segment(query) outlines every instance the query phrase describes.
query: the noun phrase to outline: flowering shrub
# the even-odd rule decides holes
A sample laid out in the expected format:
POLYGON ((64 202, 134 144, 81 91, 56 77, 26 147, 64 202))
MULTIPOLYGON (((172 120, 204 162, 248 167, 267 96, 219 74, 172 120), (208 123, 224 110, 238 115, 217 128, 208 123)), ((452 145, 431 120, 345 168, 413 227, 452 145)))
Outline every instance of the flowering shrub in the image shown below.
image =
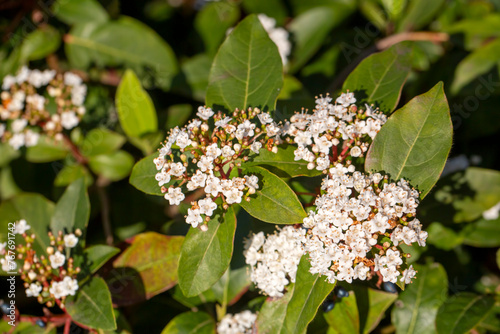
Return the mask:
POLYGON ((484 1, 250 1, 154 0, 143 2, 82 0, 48 2, 2 2, 4 42, 0 47, 0 255, 2 283, 0 333, 245 333, 292 334, 315 333, 487 333, 499 331, 499 253, 500 176, 496 151, 498 80, 498 5, 484 1))

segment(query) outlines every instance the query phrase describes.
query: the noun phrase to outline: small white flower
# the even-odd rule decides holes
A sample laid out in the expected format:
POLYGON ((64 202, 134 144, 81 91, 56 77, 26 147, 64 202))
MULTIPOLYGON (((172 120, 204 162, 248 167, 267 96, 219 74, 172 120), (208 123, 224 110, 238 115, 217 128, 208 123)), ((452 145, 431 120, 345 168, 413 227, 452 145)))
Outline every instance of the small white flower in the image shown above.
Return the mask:
POLYGON ((31 228, 31 226, 27 224, 26 220, 22 219, 15 223, 15 228, 14 233, 17 234, 22 234, 24 233, 31 228))
POLYGON ((63 284, 66 291, 67 295, 75 295, 75 294, 79 287, 78 285, 78 281, 75 279, 70 278, 72 277, 67 276, 60 282, 63 284))
POLYGON ((66 286, 63 282, 57 282, 53 281, 50 288, 49 287, 49 292, 55 297, 53 298, 59 299, 68 295, 68 292, 66 286))
POLYGON ((65 247, 72 248, 76 246, 78 242, 79 239, 75 235, 71 233, 64 236, 64 239, 65 247))
POLYGON ((26 288, 26 293, 27 297, 38 297, 40 293, 42 290, 42 286, 41 286, 37 283, 31 283, 27 289, 26 288))
POLYGON ((25 135, 21 133, 16 133, 18 134, 15 134, 10 138, 8 142, 10 146, 14 148, 15 150, 19 150, 25 143, 25 135))
POLYGON ((217 204, 213 202, 213 200, 209 197, 206 198, 198 201, 198 203, 199 209, 201 214, 204 214, 208 216, 212 216, 213 215, 213 211, 217 208, 217 204))
POLYGON ((55 269, 56 269, 64 265, 66 257, 58 251, 56 251, 56 253, 49 256, 49 259, 51 263, 51 267, 55 269))
POLYGON ((170 187, 167 192, 164 196, 165 199, 168 200, 170 205, 178 205, 180 204, 183 199, 184 201, 185 196, 182 192, 182 188, 178 188, 170 187))
POLYGON ((14 133, 18 133, 24 130, 28 122, 26 119, 15 119, 11 124, 11 128, 14 133))
POLYGON ((66 111, 68 112, 63 112, 61 115, 61 125, 66 129, 71 129, 78 125, 79 121, 79 119, 73 111, 66 111))
POLYGON ((214 113, 211 108, 200 106, 196 115, 202 119, 205 120, 207 120, 214 115, 214 113))
POLYGON ((188 214, 186 218, 186 223, 187 223, 193 226, 192 227, 196 228, 199 224, 203 222, 203 218, 201 217, 201 213, 199 209, 188 209, 188 214))

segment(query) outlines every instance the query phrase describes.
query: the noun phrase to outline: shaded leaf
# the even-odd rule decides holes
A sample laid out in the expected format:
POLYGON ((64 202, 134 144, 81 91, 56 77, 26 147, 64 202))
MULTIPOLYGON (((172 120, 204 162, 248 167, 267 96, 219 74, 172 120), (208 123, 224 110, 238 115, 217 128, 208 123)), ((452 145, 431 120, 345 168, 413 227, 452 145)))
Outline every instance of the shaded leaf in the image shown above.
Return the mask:
POLYGON ((405 14, 400 22, 398 27, 398 31, 409 31, 407 30, 417 31, 425 26, 430 23, 439 12, 443 6, 445 2, 444 0, 438 0, 434 1, 408 1, 408 7, 405 14))
POLYGON ((102 154, 111 153, 116 150, 120 148, 125 142, 126 138, 119 134, 115 132, 109 130, 105 128, 94 128, 87 134, 80 145, 80 151, 83 155, 88 157, 102 154))
POLYGON ((354 293, 355 292, 351 292, 348 297, 345 297, 336 302, 332 311, 324 313, 325 318, 330 327, 329 329, 329 333, 358 334, 360 325, 359 321, 359 317, 358 308, 356 302, 356 297, 354 293))
POLYGON ((275 110, 276 100, 283 83, 283 73, 281 59, 276 46, 271 40, 256 15, 250 15, 238 24, 221 46, 214 60, 210 73, 206 99, 206 104, 211 107, 216 106, 221 106, 232 112, 235 108, 244 109, 251 107, 258 107, 267 111, 275 110))
POLYGON ((87 168, 82 165, 78 164, 71 165, 67 165, 62 168, 59 172, 56 177, 54 181, 54 185, 58 187, 62 187, 66 186, 80 178, 84 178, 86 184, 88 188, 93 182, 93 177, 89 172, 87 168))
POLYGON ((208 289, 219 280, 226 271, 229 266, 233 251, 233 243, 236 226, 236 218, 232 207, 229 207, 225 214, 217 213, 213 217, 208 223, 208 229, 206 232, 191 227, 182 246, 178 269, 179 281, 179 285, 185 296, 190 297, 195 296, 208 289))
POLYGON ((121 150, 108 154, 103 154, 91 157, 89 160, 89 166, 92 171, 97 174, 106 178, 111 181, 117 181, 127 177, 130 173, 134 165, 134 159, 128 152, 121 150))
POLYGON ((359 315, 361 332, 366 334, 372 332, 377 326, 384 316, 386 311, 394 302, 398 298, 397 294, 385 292, 383 291, 360 286, 352 286, 356 294, 356 298, 359 315))
POLYGON ((216 325, 214 320, 211 316, 204 312, 187 312, 179 315, 172 319, 168 324, 161 333, 162 334, 215 334, 215 329, 216 325))
POLYGON ((462 234, 457 233, 450 228, 446 227, 441 224, 437 222, 433 222, 427 229, 428 235, 427 242, 441 249, 446 250, 450 250, 459 245, 463 242, 464 238, 462 234))
POLYGON ((219 303, 227 305, 231 305, 235 303, 243 293, 247 291, 248 287, 251 283, 249 275, 249 270, 247 266, 236 269, 228 269, 221 279, 214 284, 211 289, 219 303))
POLYGON ((137 162, 133 168, 130 176, 129 181, 134 187, 143 192, 147 194, 163 196, 161 189, 158 185, 158 181, 156 181, 155 176, 158 172, 153 161, 157 156, 158 158, 158 153, 154 153, 137 162))
POLYGON ((452 125, 447 101, 443 89, 443 84, 439 83, 428 92, 414 98, 391 116, 375 138, 367 154, 365 165, 366 171, 383 171, 389 174, 394 181, 403 178, 407 178, 412 186, 416 187, 421 193, 421 198, 424 198, 438 180, 446 162, 452 143, 452 125))
POLYGON ((110 18, 107 13, 97 0, 74 0, 70 1, 62 0, 57 0, 52 7, 52 11, 55 16, 62 21, 68 24, 73 24, 91 22, 96 22, 100 23, 105 22, 110 18))
POLYGON ((30 162, 39 163, 50 162, 63 159, 68 155, 70 151, 68 146, 63 143, 62 141, 58 142, 51 138, 44 136, 40 136, 37 146, 27 147, 26 159, 30 162))
POLYGON ((193 110, 192 105, 188 104, 178 104, 168 107, 167 115, 168 113, 166 126, 167 130, 175 128, 177 126, 182 127, 187 121, 191 115, 193 110))
POLYGON ((464 229, 462 234, 464 238, 464 244, 476 247, 500 247, 500 218, 493 220, 480 219, 477 222, 471 223, 464 229))
POLYGON ((371 55, 363 60, 348 77, 345 81, 342 88, 343 92, 348 90, 360 93, 355 93, 359 100, 369 104, 373 104, 386 114, 392 113, 398 104, 403 86, 410 72, 412 63, 412 52, 413 48, 412 44, 406 42, 397 44, 381 52, 371 55))
POLYGON ((54 52, 59 48, 61 41, 61 37, 58 31, 53 27, 49 25, 45 25, 30 33, 26 36, 21 46, 21 52, 20 56, 23 61, 27 61, 41 59, 54 52))
POLYGON ((120 249, 115 247, 104 245, 95 245, 85 249, 83 252, 88 268, 89 273, 93 274, 109 260, 114 256, 120 252, 120 249))

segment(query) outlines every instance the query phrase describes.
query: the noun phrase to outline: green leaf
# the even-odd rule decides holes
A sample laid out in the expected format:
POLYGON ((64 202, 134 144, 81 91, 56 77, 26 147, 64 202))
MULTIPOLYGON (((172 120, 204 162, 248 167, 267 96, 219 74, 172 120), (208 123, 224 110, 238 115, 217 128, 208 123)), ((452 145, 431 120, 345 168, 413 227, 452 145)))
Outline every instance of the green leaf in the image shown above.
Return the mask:
POLYGON ((182 73, 181 75, 185 77, 185 81, 180 84, 173 86, 172 90, 182 95, 192 96, 193 99, 200 102, 204 102, 206 97, 206 92, 209 80, 209 75, 213 60, 213 58, 205 54, 199 54, 184 61, 181 66, 182 73))
POLYGON ((93 274, 107 262, 107 261, 120 252, 120 249, 115 247, 104 245, 95 245, 85 249, 83 252, 88 268, 89 273, 93 274))
POLYGON ((496 300, 492 296, 478 295, 465 292, 451 297, 440 307, 436 319, 436 326, 438 334, 458 334, 467 333, 487 317, 490 311, 492 311, 496 300))
POLYGON ((421 198, 425 197, 437 181, 443 169, 450 151, 452 142, 452 125, 447 101, 443 89, 443 84, 439 83, 427 93, 417 96, 391 116, 375 138, 368 152, 365 164, 366 171, 385 171, 394 180, 405 178, 409 179, 411 185, 421 191, 421 198))
POLYGON ((178 104, 169 107, 167 113, 167 118, 166 129, 172 129, 177 126, 182 127, 187 121, 192 113, 193 109, 192 105, 188 104, 178 104))
POLYGON ((403 86, 410 72, 412 63, 412 54, 413 46, 408 42, 397 44, 384 51, 371 55, 363 60, 349 76, 345 81, 342 89, 344 92, 348 90, 356 92, 356 96, 358 100, 369 104, 373 104, 386 114, 392 113, 398 104, 403 86))
POLYGON ((42 163, 55 161, 63 159, 68 155, 70 151, 68 146, 62 141, 55 141, 54 139, 44 136, 40 136, 37 146, 27 147, 26 159, 30 162, 37 163, 42 163))
POLYGON ((451 88, 452 94, 457 94, 460 90, 474 79, 489 71, 497 64, 500 54, 500 39, 497 39, 479 48, 470 54, 459 63, 455 71, 455 74, 451 88))
POLYGON ((177 61, 171 48, 156 32, 143 23, 130 17, 121 16, 118 20, 100 23, 94 21, 83 24, 75 25, 69 34, 65 36, 65 51, 71 66, 78 68, 85 69, 94 63, 101 67, 123 65, 133 69, 142 78, 154 76, 156 80, 155 84, 164 89, 170 89, 172 79, 178 71, 177 61))
POLYGON ((216 325, 212 317, 206 313, 202 312, 187 312, 179 315, 172 319, 168 324, 163 330, 160 334, 214 334, 216 333, 215 329, 216 325))
POLYGON ((74 0, 70 1, 64 0, 57 0, 52 7, 52 13, 60 20, 70 25, 81 23, 91 22, 102 23, 107 21, 110 18, 104 8, 95 0, 74 0))
POLYGON ((57 332, 56 327, 51 328, 51 325, 46 328, 42 328, 37 325, 32 323, 29 321, 20 321, 18 320, 15 322, 17 326, 13 327, 7 322, 11 319, 7 319, 8 321, 1 319, 0 322, 0 332, 4 333, 15 334, 56 334, 57 332))
POLYGON ((158 132, 148 133, 140 137, 128 137, 130 143, 141 150, 144 155, 146 156, 153 153, 161 144, 162 140, 166 137, 162 131, 156 131, 158 132))
POLYGON ((3 167, 7 165, 13 160, 17 158, 21 155, 21 151, 13 149, 9 144, 5 143, 0 143, 0 167, 3 167))
POLYGON ((238 24, 221 46, 214 60, 210 73, 207 91, 206 104, 217 109, 221 106, 232 112, 235 108, 244 109, 251 107, 258 107, 267 111, 275 110, 276 100, 283 83, 283 73, 281 59, 276 46, 271 40, 256 15, 250 15, 238 24))
POLYGON ((356 299, 354 292, 350 292, 349 296, 341 299, 335 303, 333 310, 323 314, 325 318, 330 327, 329 333, 355 334, 359 334, 360 321, 356 299))
POLYGON ((36 237, 32 248, 39 254, 45 254, 47 247, 51 244, 47 233, 50 227, 50 221, 54 211, 54 204, 42 196, 38 194, 23 193, 0 203, 0 224, 2 227, 0 234, 6 237, 2 240, 7 240, 7 227, 9 222, 14 222, 24 218, 32 228, 26 233, 33 233, 36 237))
POLYGON ((280 147, 277 153, 273 153, 264 148, 261 149, 258 155, 256 155, 241 167, 246 168, 256 166, 261 166, 267 169, 271 168, 276 168, 286 173, 291 177, 306 176, 315 176, 322 175, 322 172, 315 169, 309 170, 307 167, 308 162, 303 160, 297 161, 294 160, 295 157, 294 152, 296 148, 291 145, 284 148, 280 147))
POLYGON ((258 314, 255 327, 256 326, 259 334, 270 334, 279 333, 283 326, 283 323, 285 319, 287 307, 293 293, 294 285, 293 283, 287 286, 287 291, 282 298, 267 298, 260 310, 258 314))
POLYGON ((236 269, 230 269, 229 267, 225 274, 213 285, 211 289, 213 292, 215 297, 220 304, 231 305, 235 303, 248 288, 251 283, 249 275, 249 270, 247 266, 236 269))
POLYGON ((265 222, 276 224, 293 224, 302 223, 302 221, 307 215, 296 195, 287 183, 274 174, 263 168, 259 167, 245 168, 246 173, 258 176, 260 188, 256 190, 255 194, 251 196, 250 202, 243 200, 240 204, 250 215, 265 222))
POLYGON ((126 138, 121 135, 117 133, 104 128, 97 128, 90 130, 80 145, 80 152, 85 156, 89 157, 102 154, 111 153, 114 151, 119 149, 125 142, 126 138))
POLYGON ((158 185, 158 181, 156 181, 155 176, 158 172, 153 161, 157 156, 158 158, 158 153, 154 153, 137 162, 133 168, 130 176, 129 181, 134 187, 143 192, 147 194, 154 195, 163 196, 161 189, 158 185))
POLYGON ((92 185, 93 181, 93 177, 85 166, 78 164, 74 164, 72 165, 67 165, 62 168, 59 172, 56 177, 54 181, 54 185, 58 187, 62 187, 66 186, 80 178, 85 178, 85 184, 88 186, 92 185))
POLYGON ((472 36, 477 35, 487 37, 496 36, 500 36, 500 15, 497 13, 494 13, 478 18, 472 18, 460 20, 449 27, 445 29, 446 32, 451 33, 463 32, 464 34, 472 36))
POLYGON ((394 20, 400 17, 401 14, 406 5, 407 1, 408 0, 381 0, 382 4, 391 19, 394 20))
POLYGON ((138 137, 149 132, 153 132, 157 130, 157 118, 155 108, 153 103, 147 92, 143 90, 138 78, 132 70, 127 70, 118 87, 116 97, 116 105, 121 126, 127 135, 133 137, 138 137))
POLYGON ((114 315, 111 299, 111 296, 108 287, 103 279, 98 277, 92 277, 88 282, 79 288, 75 296, 67 296, 65 303, 67 313, 71 316, 74 321, 95 329, 110 330, 116 329, 116 321, 114 315))
POLYGON ((303 13, 295 18, 290 24, 288 28, 293 35, 295 45, 293 51, 292 59, 290 67, 290 73, 293 73, 302 68, 307 62, 319 49, 332 29, 337 26, 353 12, 353 7, 339 2, 337 7, 327 6, 315 7, 303 13))
POLYGON ((464 238, 462 234, 457 233, 453 230, 437 222, 433 222, 432 224, 428 226, 427 231, 429 235, 428 236, 427 242, 439 248, 447 251, 452 249, 459 245, 463 242, 464 238))
POLYGON ((195 18, 194 25, 195 28, 202 38, 208 54, 213 55, 215 54, 218 48, 226 36, 227 30, 233 26, 238 20, 240 15, 238 7, 231 3, 221 2, 216 2, 212 3, 205 5, 195 18))
POLYGON ((195 296, 208 289, 218 281, 226 271, 229 266, 233 251, 233 243, 236 226, 236 217, 231 206, 224 215, 217 213, 208 223, 208 230, 204 232, 198 229, 192 228, 190 229, 182 246, 178 269, 179 281, 179 285, 185 296, 190 297, 195 296))
POLYGON ((488 248, 493 247, 500 247, 500 218, 496 218, 498 219, 492 220, 481 219, 476 222, 468 224, 466 228, 464 229, 462 234, 464 238, 463 242, 464 244, 476 247, 484 247, 488 248))
MULTIPOLYGON (((68 186, 67 188, 55 206, 54 214, 52 217, 50 227, 55 235, 58 231, 62 231, 65 233, 72 233, 77 229, 79 229, 85 234, 90 214, 90 202, 86 190, 86 186, 83 178, 80 178, 68 186)), ((85 238, 81 236, 79 242, 82 246, 85 242, 85 238)))
POLYGON ((97 174, 106 178, 111 181, 117 181, 127 177, 130 173, 134 164, 134 159, 129 153, 122 150, 120 150, 109 154, 105 154, 94 156, 89 159, 89 166, 92 171, 97 174))
POLYGON ((288 304, 285 319, 280 333, 285 334, 291 334, 295 333, 300 334, 305 332, 308 325, 314 318, 319 307, 334 288, 336 284, 329 284, 325 276, 321 277, 319 274, 313 275, 309 272, 311 266, 306 254, 301 259, 297 270, 296 281, 292 296, 288 304))
POLYGON ((394 302, 399 295, 361 286, 352 286, 356 295, 357 305, 359 313, 360 324, 361 332, 366 334, 372 332, 380 322, 384 316, 386 311, 394 302))
POLYGON ((61 41, 61 37, 58 31, 53 27, 49 25, 45 25, 30 33, 26 36, 21 46, 21 52, 20 56, 23 61, 29 61, 34 60, 41 59, 54 52, 59 48, 61 41))
POLYGON ((413 31, 417 31, 425 26, 431 22, 440 11, 444 4, 446 0, 437 0, 433 1, 408 1, 408 8, 401 21, 398 27, 398 32, 411 30, 413 31))
POLYGON ((142 293, 145 299, 149 299, 156 295, 173 287, 177 282, 177 272, 179 261, 179 257, 184 237, 180 236, 167 236, 154 232, 145 232, 134 237, 131 244, 113 263, 114 268, 126 268, 130 274, 128 279, 138 283, 131 284, 129 285, 143 286, 144 290, 129 294, 121 292, 119 298, 129 303, 138 302, 140 297, 138 294, 142 293))
POLYGON ((427 334, 436 333, 435 326, 435 321, 438 310, 447 296, 448 284, 447 274, 441 264, 435 263, 431 263, 424 266, 415 264, 414 266, 418 273, 412 284, 407 285, 406 289, 399 295, 399 301, 396 306, 392 311, 392 320, 397 332, 410 334, 417 333, 423 333, 427 334))

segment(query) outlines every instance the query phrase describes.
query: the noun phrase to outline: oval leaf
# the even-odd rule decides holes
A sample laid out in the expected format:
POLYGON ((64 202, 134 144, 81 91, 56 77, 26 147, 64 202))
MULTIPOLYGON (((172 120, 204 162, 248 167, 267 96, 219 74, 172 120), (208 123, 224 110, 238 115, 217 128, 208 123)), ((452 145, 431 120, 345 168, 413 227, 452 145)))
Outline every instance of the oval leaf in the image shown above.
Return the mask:
POLYGON ((80 146, 80 151, 83 155, 88 157, 103 154, 110 153, 120 148, 126 141, 125 137, 115 132, 109 130, 105 128, 95 128, 90 131, 85 137, 83 141, 80 146))
POLYGON ((241 22, 231 33, 221 46, 213 62, 209 77, 206 100, 207 105, 219 109, 223 107, 232 112, 235 108, 244 109, 251 107, 258 107, 267 111, 274 110, 277 98, 283 83, 283 72, 281 59, 277 47, 271 40, 256 15, 250 15, 241 22))
POLYGON ((40 163, 50 162, 63 159, 70 153, 69 147, 62 142, 58 142, 51 138, 45 136, 41 136, 36 146, 28 147, 26 154, 26 158, 29 162, 40 163))
POLYGON ((153 132, 157 130, 157 118, 155 109, 152 101, 147 92, 143 90, 138 78, 132 70, 127 70, 121 81, 116 94, 116 105, 120 123, 124 131, 128 136, 137 137, 149 132, 153 132))
POLYGON ((287 288, 288 291, 279 299, 275 298, 267 298, 260 310, 256 322, 256 326, 258 334, 270 334, 279 333, 283 325, 286 314, 287 307, 293 293, 294 284, 290 284, 287 288))
POLYGON ((104 280, 98 277, 92 277, 87 283, 80 287, 76 294, 73 296, 68 296, 65 302, 67 312, 72 318, 76 322, 92 328, 106 330, 112 330, 116 329, 116 322, 111 301, 111 296, 108 288, 104 280))
POLYGON ((362 329, 362 333, 367 334, 372 332, 377 326, 385 314, 386 311, 394 302, 397 299, 398 295, 394 293, 390 293, 361 286, 352 286, 352 287, 356 294, 357 304, 359 313, 360 327, 362 329))
POLYGON ((206 313, 202 312, 187 312, 179 315, 172 319, 169 323, 163 330, 160 334, 215 334, 215 322, 211 316, 206 313))
POLYGON ((290 334, 294 333, 301 334, 305 332, 309 323, 313 320, 319 307, 334 288, 336 284, 331 284, 327 282, 326 277, 319 276, 319 274, 313 275, 309 272, 311 266, 306 254, 301 259, 298 267, 295 285, 292 296, 288 304, 285 319, 280 333, 285 334, 290 334))
POLYGON ((68 24, 73 24, 91 22, 106 22, 109 18, 108 14, 98 1, 94 0, 89 0, 69 1, 59 0, 54 3, 52 7, 52 11, 55 16, 62 21, 68 24))
POLYGON ((348 90, 355 92, 358 100, 369 104, 373 104, 386 114, 392 113, 398 104, 403 86, 411 70, 412 58, 412 45, 409 43, 400 43, 391 47, 384 51, 371 55, 363 60, 348 77, 345 81, 342 88, 344 92, 348 90))
POLYGON ((333 310, 323 314, 326 320, 330 327, 328 333, 337 334, 337 333, 346 334, 358 334, 360 325, 360 319, 356 302, 356 297, 354 292, 350 292, 349 296, 341 299, 335 303, 333 310))
POLYGON ((121 150, 108 154, 105 154, 94 156, 89 159, 89 166, 92 171, 97 174, 102 176, 111 181, 117 181, 122 179, 128 176, 134 164, 134 159, 128 152, 121 150))
POLYGON ((208 289, 218 281, 226 271, 229 266, 233 251, 233 243, 236 226, 236 218, 232 207, 230 207, 222 217, 220 213, 215 215, 208 223, 208 230, 204 232, 198 229, 192 228, 190 229, 182 246, 178 269, 179 285, 183 293, 187 297, 195 296, 208 289))
POLYGON ((133 168, 129 179, 129 183, 139 190, 147 194, 163 196, 161 189, 158 185, 158 181, 155 180, 155 176, 158 172, 153 161, 157 156, 158 158, 158 153, 154 153, 137 162, 133 168))
POLYGON ((452 142, 452 125, 447 101, 443 89, 443 84, 439 83, 427 93, 417 96, 391 116, 375 138, 368 152, 365 164, 366 171, 383 171, 389 174, 394 181, 406 177, 414 187, 421 191, 421 198, 424 198, 437 181, 443 169, 450 151, 452 142))
POLYGON ((396 307, 392 311, 392 320, 398 333, 406 333, 410 334, 417 333, 435 333, 435 321, 438 310, 446 297, 448 288, 448 282, 446 273, 443 267, 437 263, 432 263, 427 265, 413 265, 418 273, 412 284, 407 285, 405 290, 399 296, 400 303, 396 303, 396 307))
POLYGON ((277 176, 263 168, 259 167, 252 167, 245 170, 250 174, 258 176, 261 187, 256 190, 255 194, 251 196, 250 202, 243 200, 240 204, 250 215, 262 221, 274 224, 293 224, 302 223, 302 220, 307 216, 303 208, 296 195, 286 182, 281 179, 277 176))
POLYGON ((88 272, 91 274, 95 273, 101 267, 109 260, 114 256, 120 252, 120 249, 115 247, 104 245, 95 245, 90 247, 89 247, 83 251, 85 260, 88 268, 88 272))
POLYGON ((495 300, 492 296, 476 295, 472 293, 462 293, 451 297, 441 306, 438 312, 436 320, 436 326, 438 334, 460 334, 469 332, 471 330, 485 318, 493 308, 495 300))

